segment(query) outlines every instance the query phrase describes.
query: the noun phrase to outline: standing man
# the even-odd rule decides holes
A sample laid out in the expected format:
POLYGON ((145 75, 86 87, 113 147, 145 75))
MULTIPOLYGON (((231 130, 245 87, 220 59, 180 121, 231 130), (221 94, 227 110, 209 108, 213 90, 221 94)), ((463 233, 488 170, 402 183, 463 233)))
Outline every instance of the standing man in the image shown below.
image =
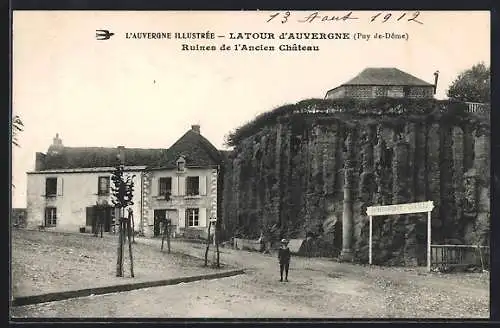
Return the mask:
POLYGON ((286 239, 282 239, 278 255, 278 257, 280 265, 280 282, 283 282, 283 271, 285 271, 285 282, 288 282, 288 275, 290 259, 291 255, 290 250, 288 247, 288 242, 286 239))

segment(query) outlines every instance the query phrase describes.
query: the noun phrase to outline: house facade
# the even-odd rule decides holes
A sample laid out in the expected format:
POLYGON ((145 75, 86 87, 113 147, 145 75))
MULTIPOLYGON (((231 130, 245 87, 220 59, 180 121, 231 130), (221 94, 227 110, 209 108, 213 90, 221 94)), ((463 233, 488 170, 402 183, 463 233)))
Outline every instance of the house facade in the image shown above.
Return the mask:
POLYGON ((15 227, 25 227, 26 225, 26 208, 12 208, 11 217, 11 224, 15 227))
POLYGON ((435 85, 429 83, 396 68, 365 68, 362 72, 352 79, 345 83, 335 88, 328 91, 324 99, 353 98, 370 99, 378 97, 403 98, 433 98, 435 90, 435 85))
POLYGON ((27 200, 27 229, 41 227, 52 230, 74 232, 84 230, 88 232, 92 231, 96 216, 100 216, 103 220, 105 232, 111 232, 118 213, 112 204, 111 185, 111 176, 118 159, 124 165, 125 175, 133 176, 134 186, 134 203, 131 207, 134 215, 134 230, 147 236, 161 235, 161 221, 165 218, 170 219, 176 235, 189 235, 195 237, 202 237, 206 234, 209 218, 220 218, 219 212, 221 176, 223 154, 200 134, 200 126, 194 125, 170 149, 141 149, 120 147, 114 148, 89 147, 81 148, 64 147, 58 135, 45 155, 37 152, 35 170, 28 173, 27 200))

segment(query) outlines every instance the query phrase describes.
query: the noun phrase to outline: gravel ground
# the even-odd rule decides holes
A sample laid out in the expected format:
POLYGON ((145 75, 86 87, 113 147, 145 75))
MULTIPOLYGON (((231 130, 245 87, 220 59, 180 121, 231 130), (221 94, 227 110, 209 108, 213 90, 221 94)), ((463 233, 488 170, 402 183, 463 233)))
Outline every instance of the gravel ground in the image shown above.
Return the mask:
MULTIPOLYGON (((148 317, 167 318, 171 317, 268 318, 314 317, 347 318, 489 318, 489 273, 461 274, 438 274, 425 272, 425 268, 402 268, 372 267, 335 262, 330 259, 311 259, 292 257, 289 282, 280 284, 277 257, 229 249, 221 249, 221 260, 232 265, 247 267, 247 274, 227 278, 139 290, 14 308, 12 314, 21 317, 148 317)), ((197 256, 203 255, 203 246, 174 242, 172 246, 174 250, 197 256)), ((156 247, 159 241, 151 240, 138 240, 156 247)))
POLYGON ((162 253, 159 246, 153 247, 142 244, 133 244, 134 271, 135 277, 130 276, 128 245, 125 249, 124 256, 124 277, 120 278, 116 277, 116 266, 117 236, 108 235, 103 238, 96 238, 89 234, 72 234, 18 230, 14 230, 12 234, 12 291, 14 297, 61 291, 128 283, 172 278, 176 277, 197 275, 205 273, 214 273, 213 269, 202 267, 203 262, 199 259, 179 253, 168 254, 166 250, 162 253))

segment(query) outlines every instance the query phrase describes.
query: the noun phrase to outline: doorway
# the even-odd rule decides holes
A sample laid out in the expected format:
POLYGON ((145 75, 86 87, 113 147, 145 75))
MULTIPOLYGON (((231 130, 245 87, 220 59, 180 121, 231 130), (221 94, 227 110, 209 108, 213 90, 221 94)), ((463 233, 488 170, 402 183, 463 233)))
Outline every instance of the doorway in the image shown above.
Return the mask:
POLYGON ((86 225, 92 227, 92 233, 95 233, 97 229, 97 224, 101 219, 103 223, 103 228, 104 232, 110 232, 111 230, 112 215, 114 208, 110 206, 91 206, 86 208, 86 225))
POLYGON ((164 209, 160 209, 158 210, 154 210, 154 237, 157 237, 162 235, 162 223, 166 218, 166 210, 164 209))

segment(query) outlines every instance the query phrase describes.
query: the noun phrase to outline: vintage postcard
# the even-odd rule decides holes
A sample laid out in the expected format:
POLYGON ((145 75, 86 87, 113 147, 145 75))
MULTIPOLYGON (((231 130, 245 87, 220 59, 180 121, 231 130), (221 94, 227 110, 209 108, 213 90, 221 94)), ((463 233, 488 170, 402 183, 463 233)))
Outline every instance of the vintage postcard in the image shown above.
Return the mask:
POLYGON ((490 13, 486 11, 292 11, 14 11, 12 26, 12 105, 11 318, 195 318, 325 318, 330 319, 421 318, 490 318, 490 13))

